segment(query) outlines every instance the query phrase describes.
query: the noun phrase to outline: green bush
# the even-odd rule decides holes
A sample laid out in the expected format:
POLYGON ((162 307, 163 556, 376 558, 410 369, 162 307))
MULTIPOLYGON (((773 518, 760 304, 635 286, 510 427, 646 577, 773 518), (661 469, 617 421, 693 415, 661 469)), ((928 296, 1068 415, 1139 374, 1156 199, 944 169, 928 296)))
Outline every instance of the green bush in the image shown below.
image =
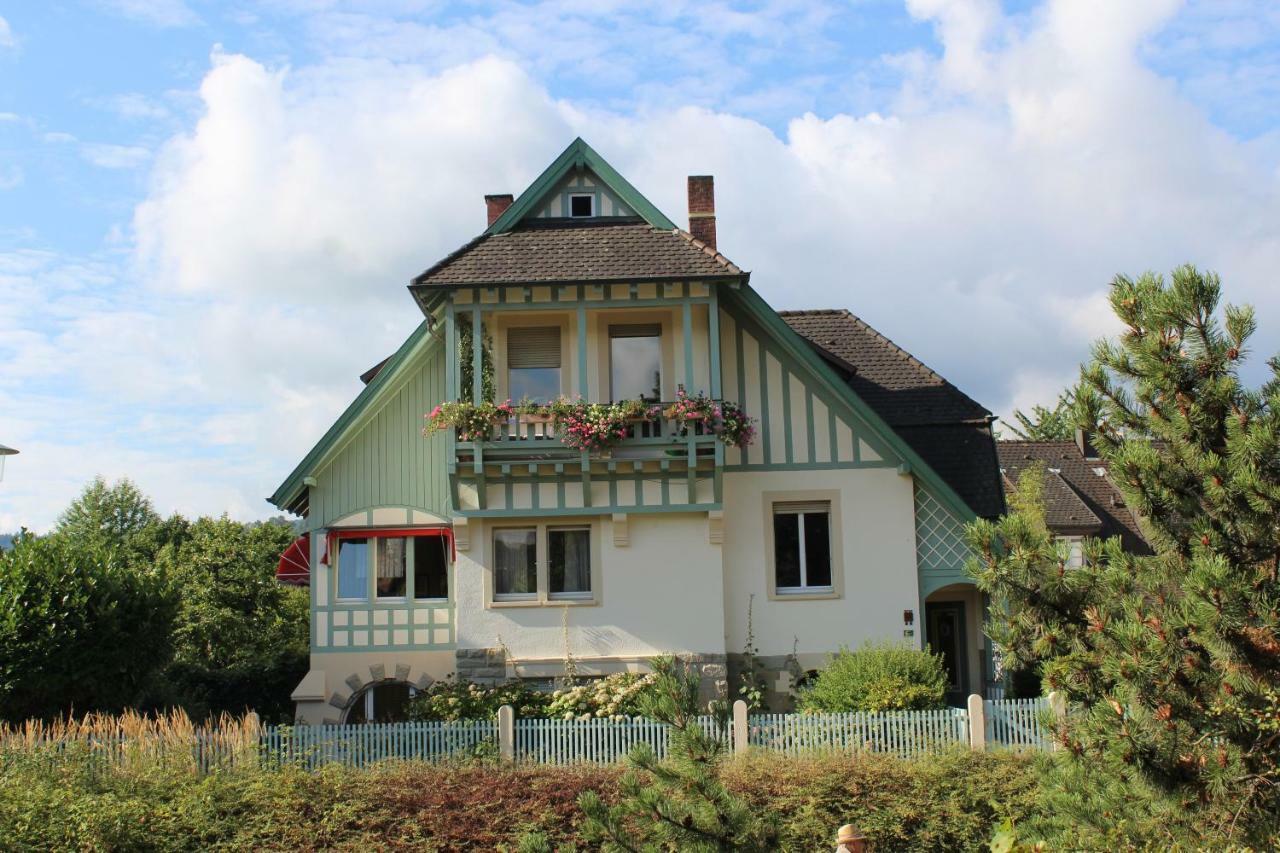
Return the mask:
POLYGON ((826 713, 861 711, 918 710, 944 707, 946 677, 942 656, 903 645, 869 643, 855 651, 844 649, 830 658, 828 665, 798 696, 799 710, 808 713, 826 713))

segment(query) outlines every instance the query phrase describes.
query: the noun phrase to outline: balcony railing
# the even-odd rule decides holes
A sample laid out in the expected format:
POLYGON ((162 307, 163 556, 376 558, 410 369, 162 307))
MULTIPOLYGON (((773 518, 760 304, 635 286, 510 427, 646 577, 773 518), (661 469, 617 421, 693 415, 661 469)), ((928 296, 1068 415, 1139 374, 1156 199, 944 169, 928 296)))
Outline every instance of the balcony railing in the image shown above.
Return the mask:
MULTIPOLYGON (((485 458, 535 457, 542 458, 577 456, 583 452, 563 444, 562 426, 550 415, 515 414, 494 423, 482 441, 458 439, 456 447, 459 458, 472 458, 478 449, 485 458)), ((588 451, 591 456, 610 456, 614 458, 687 458, 690 452, 699 457, 714 455, 717 438, 703 422, 680 423, 674 418, 658 416, 635 419, 624 424, 626 435, 607 451, 588 451)), ((651 404, 664 410, 672 404, 666 402, 651 404)))

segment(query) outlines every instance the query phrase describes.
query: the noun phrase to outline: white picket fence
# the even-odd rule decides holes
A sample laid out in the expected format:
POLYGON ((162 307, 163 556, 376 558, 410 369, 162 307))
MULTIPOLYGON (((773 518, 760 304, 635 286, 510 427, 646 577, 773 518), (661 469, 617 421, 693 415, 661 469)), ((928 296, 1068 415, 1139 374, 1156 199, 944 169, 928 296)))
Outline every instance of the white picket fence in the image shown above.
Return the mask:
POLYGON ((912 711, 879 713, 795 714, 771 714, 755 715, 748 718, 748 742, 750 746, 795 756, 821 752, 852 752, 861 751, 892 754, 907 758, 936 753, 955 746, 968 744, 968 712, 964 709, 949 708, 942 710, 912 711))
MULTIPOLYGON (((527 764, 567 765, 581 763, 608 764, 623 760, 634 745, 645 743, 661 758, 668 754, 670 729, 646 718, 554 719, 515 719, 511 706, 504 706, 495 719, 449 722, 417 722, 329 726, 264 726, 254 743, 252 731, 232 739, 215 730, 197 731, 193 741, 169 742, 154 747, 128 738, 0 743, 0 769, 9 761, 35 758, 53 763, 90 751, 94 761, 104 766, 125 761, 142 749, 168 751, 158 759, 187 762, 201 774, 251 761, 272 767, 288 765, 314 769, 331 763, 358 767, 388 760, 443 761, 482 757, 527 764)), ((712 716, 698 718, 703 730, 723 740, 726 750, 738 755, 752 749, 799 756, 835 753, 873 752, 913 759, 957 747, 984 749, 1051 750, 1048 724, 1066 709, 1053 699, 991 701, 974 695, 965 708, 877 713, 748 715, 745 703, 737 702, 724 729, 712 716)))

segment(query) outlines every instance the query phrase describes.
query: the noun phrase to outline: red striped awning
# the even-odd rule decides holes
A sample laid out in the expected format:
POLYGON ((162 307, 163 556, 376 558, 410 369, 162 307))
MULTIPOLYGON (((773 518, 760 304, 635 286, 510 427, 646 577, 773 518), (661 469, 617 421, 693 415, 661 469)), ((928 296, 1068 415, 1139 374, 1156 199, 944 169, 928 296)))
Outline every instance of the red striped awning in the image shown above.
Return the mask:
POLYGON ((279 560, 276 572, 276 577, 279 582, 299 586, 309 586, 310 578, 310 534, 304 534, 299 537, 284 551, 279 560))

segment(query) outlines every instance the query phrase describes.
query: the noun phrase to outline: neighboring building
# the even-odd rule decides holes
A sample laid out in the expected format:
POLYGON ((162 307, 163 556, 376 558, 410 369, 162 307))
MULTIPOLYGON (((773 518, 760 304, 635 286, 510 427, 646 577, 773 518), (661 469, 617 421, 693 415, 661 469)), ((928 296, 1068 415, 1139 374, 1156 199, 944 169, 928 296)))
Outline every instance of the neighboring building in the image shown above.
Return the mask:
POLYGON ((954 701, 988 686, 991 659, 981 632, 982 600, 964 574, 963 523, 1004 511, 989 412, 845 310, 775 313, 749 285, 750 276, 717 251, 712 178, 689 178, 689 232, 681 231, 587 145, 578 139, 519 197, 486 196, 490 224, 483 234, 416 277, 409 288, 425 319, 395 354, 362 376, 369 384, 270 498, 277 507, 305 516, 308 537, 282 571, 309 577, 312 600, 312 668, 294 693, 299 720, 312 723, 384 716, 411 690, 452 674, 473 679, 562 676, 569 653, 581 675, 641 669, 654 654, 677 653, 697 662, 709 696, 731 684, 751 624, 775 704, 784 704, 794 671, 818 668, 832 651, 871 639, 928 640, 947 655, 954 701), (423 436, 424 415, 442 401, 478 399, 491 382, 497 398, 675 399, 681 391, 739 403, 757 420, 755 440, 743 450, 659 416, 635 423, 611 452, 572 451, 541 416, 510 416, 478 441, 439 431, 423 436))
POLYGON ((1151 553, 1135 514, 1111 479, 1107 464, 1078 430, 1075 441, 1047 441, 999 440, 998 445, 1000 466, 1008 491, 1014 490, 1022 472, 1033 465, 1045 471, 1043 495, 1047 525, 1055 536, 1071 545, 1071 563, 1078 566, 1082 559, 1082 542, 1085 537, 1107 539, 1118 535, 1125 550, 1137 554, 1151 553))

